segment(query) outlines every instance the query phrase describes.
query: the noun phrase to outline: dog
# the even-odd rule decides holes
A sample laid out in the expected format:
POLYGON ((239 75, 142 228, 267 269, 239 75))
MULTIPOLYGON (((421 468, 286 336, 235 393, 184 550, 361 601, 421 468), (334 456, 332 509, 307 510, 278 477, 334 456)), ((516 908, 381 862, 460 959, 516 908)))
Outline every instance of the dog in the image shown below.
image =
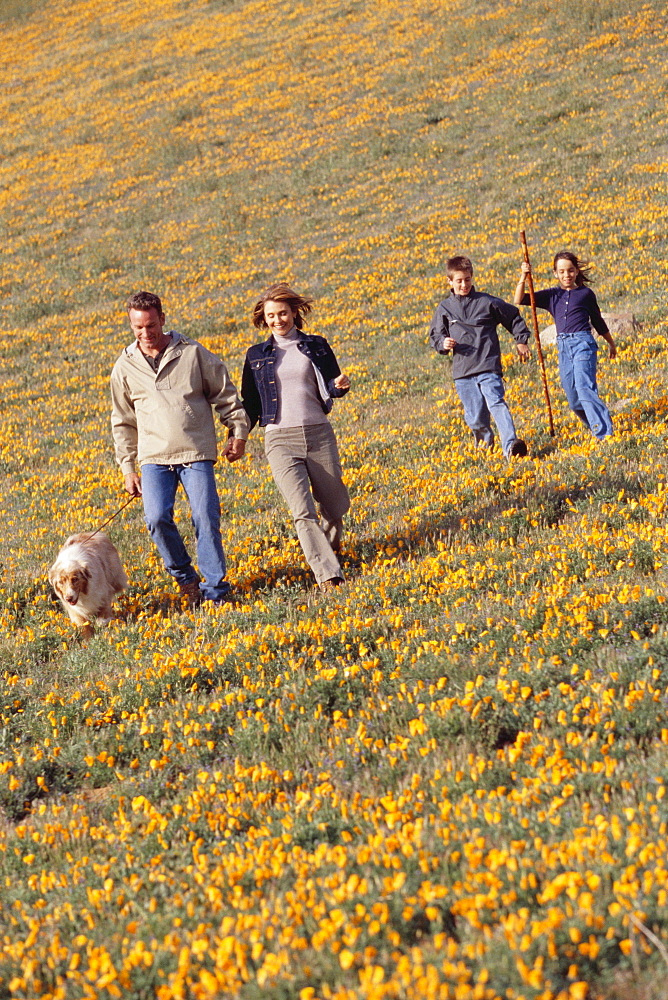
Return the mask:
POLYGON ((127 587, 128 581, 116 548, 104 533, 99 532, 94 534, 82 533, 69 537, 60 550, 48 574, 49 580, 64 609, 74 624, 83 628, 84 635, 89 636, 93 634, 92 622, 98 618, 107 624, 113 617, 111 605, 113 598, 127 587))

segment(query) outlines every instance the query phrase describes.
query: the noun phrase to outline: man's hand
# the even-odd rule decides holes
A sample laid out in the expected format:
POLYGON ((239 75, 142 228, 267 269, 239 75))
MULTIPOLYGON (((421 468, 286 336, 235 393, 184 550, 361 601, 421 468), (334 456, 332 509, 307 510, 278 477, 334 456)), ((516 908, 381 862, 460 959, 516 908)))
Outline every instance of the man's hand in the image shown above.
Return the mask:
POLYGON ((245 440, 231 437, 227 441, 223 449, 222 454, 229 462, 233 462, 239 459, 243 456, 245 449, 245 440))
POLYGON ((521 362, 523 363, 528 361, 530 357, 530 350, 527 344, 517 344, 517 351, 521 362))
POLYGON ((451 337, 446 337, 443 341, 443 348, 447 351, 452 351, 457 347, 457 342, 451 337))
POLYGON ((124 488, 131 496, 138 497, 142 495, 141 482, 139 474, 135 472, 124 475, 124 488))
POLYGON ((334 379, 334 386, 338 389, 349 389, 351 384, 348 376, 344 374, 341 374, 334 379))

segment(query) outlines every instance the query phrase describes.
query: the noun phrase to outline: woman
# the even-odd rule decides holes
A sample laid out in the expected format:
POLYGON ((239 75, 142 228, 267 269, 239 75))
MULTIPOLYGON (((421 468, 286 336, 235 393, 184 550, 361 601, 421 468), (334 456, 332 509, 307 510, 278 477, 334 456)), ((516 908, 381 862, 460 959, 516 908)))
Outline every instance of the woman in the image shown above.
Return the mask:
POLYGON ((303 333, 304 318, 311 312, 311 301, 281 282, 268 288, 255 305, 252 321, 257 328, 270 330, 269 339, 247 350, 242 380, 242 400, 252 427, 259 421, 265 429, 265 452, 273 477, 293 516, 300 544, 321 590, 329 590, 345 581, 337 555, 340 551, 343 517, 350 505, 348 493, 341 476, 341 468, 335 436, 327 417, 335 398, 345 395, 351 386, 348 376, 341 373, 334 354, 324 338, 303 333), (316 500, 320 509, 319 517, 315 504, 316 500))

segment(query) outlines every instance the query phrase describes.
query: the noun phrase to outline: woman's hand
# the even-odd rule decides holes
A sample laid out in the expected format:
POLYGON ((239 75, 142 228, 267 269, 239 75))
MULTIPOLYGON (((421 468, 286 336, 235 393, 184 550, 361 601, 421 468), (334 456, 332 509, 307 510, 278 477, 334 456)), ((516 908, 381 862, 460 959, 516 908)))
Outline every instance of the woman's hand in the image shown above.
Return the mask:
POLYGON ((445 337, 443 341, 443 348, 447 351, 454 351, 458 343, 451 337, 445 337))
POLYGON ((348 376, 342 373, 333 380, 334 386, 338 389, 349 389, 351 384, 350 380, 348 376))

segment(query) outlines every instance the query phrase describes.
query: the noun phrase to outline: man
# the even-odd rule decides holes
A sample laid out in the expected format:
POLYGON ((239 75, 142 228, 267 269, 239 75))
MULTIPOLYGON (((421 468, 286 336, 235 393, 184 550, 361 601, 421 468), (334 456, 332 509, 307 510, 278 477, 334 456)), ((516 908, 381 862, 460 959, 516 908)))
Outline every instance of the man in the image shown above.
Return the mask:
POLYGON ((124 477, 125 490, 132 496, 142 496, 147 527, 166 567, 192 606, 208 599, 219 605, 231 599, 220 532, 220 506, 213 469, 218 454, 212 407, 230 433, 222 454, 232 463, 243 456, 249 429, 247 417, 223 362, 197 342, 174 332, 164 332, 165 317, 159 296, 143 291, 131 296, 126 306, 135 341, 119 357, 111 374, 112 426, 116 457, 124 477), (195 570, 173 518, 174 501, 179 483, 183 484, 190 506, 197 543, 197 560, 202 579, 195 570))

